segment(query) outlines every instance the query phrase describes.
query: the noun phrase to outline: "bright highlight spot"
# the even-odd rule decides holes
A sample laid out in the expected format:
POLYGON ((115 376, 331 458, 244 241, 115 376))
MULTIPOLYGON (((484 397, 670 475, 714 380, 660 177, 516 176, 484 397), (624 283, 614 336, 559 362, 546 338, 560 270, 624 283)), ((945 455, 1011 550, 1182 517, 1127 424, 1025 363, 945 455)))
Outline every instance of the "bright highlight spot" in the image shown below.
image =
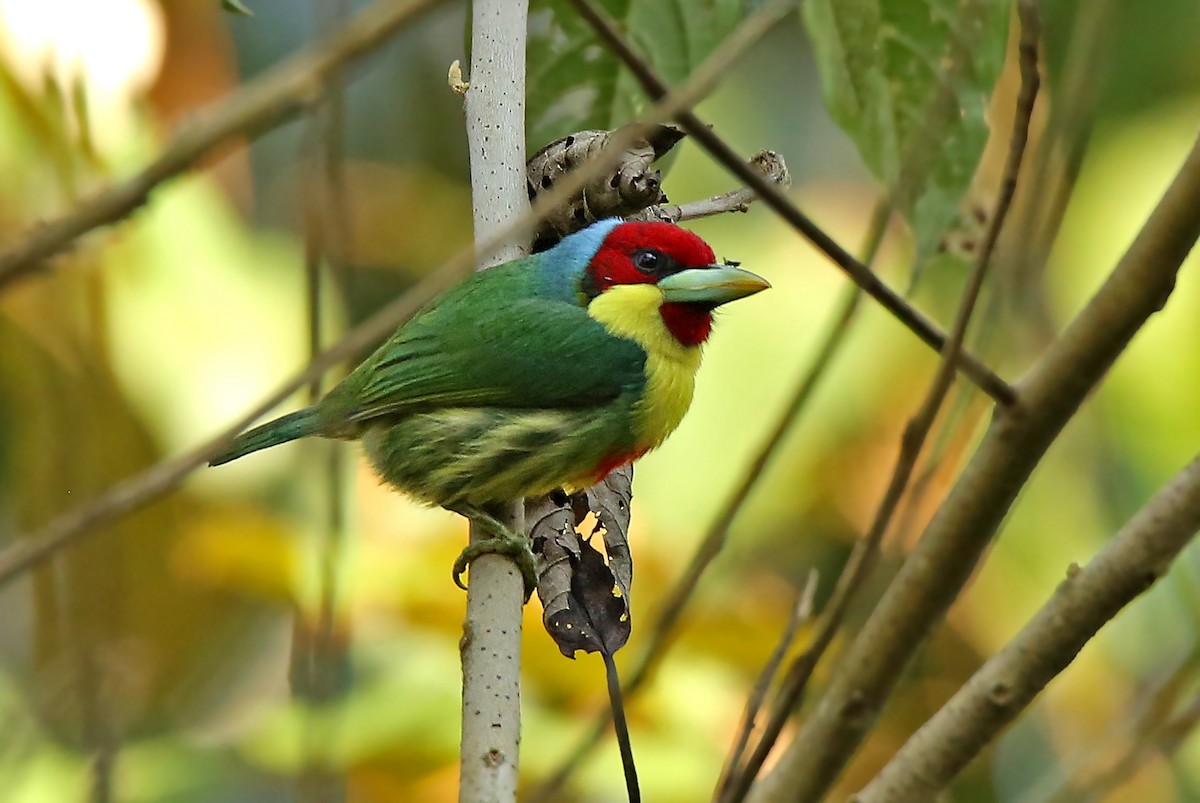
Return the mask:
POLYGON ((0 0, 0 54, 15 77, 35 93, 39 93, 49 75, 68 93, 82 80, 90 111, 92 128, 100 142, 120 137, 130 122, 131 102, 149 87, 161 67, 165 45, 164 21, 159 6, 151 0, 0 0))

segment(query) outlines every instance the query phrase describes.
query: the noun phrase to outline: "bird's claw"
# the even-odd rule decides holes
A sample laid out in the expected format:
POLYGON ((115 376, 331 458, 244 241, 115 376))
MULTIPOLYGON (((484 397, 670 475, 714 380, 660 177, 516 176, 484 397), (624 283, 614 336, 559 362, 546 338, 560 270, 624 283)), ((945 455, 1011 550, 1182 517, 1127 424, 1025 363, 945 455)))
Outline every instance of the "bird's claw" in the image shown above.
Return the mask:
POLYGON ((530 599, 537 586, 536 561, 528 538, 513 531, 488 514, 478 515, 473 511, 467 517, 478 525, 486 528, 493 533, 492 537, 475 541, 463 549, 453 564, 452 577, 455 584, 460 588, 466 590, 467 586, 462 577, 471 562, 483 554, 498 554, 507 556, 517 565, 523 577, 526 602, 530 599))

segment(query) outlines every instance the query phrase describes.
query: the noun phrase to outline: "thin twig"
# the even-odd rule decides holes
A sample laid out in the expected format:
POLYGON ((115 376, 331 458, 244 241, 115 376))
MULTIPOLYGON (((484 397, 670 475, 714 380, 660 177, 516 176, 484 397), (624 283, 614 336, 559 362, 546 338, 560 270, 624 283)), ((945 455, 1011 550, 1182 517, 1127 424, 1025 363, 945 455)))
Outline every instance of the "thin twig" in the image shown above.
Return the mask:
MULTIPOLYGON (((860 287, 924 342, 942 353, 946 347, 947 337, 937 326, 887 285, 867 267, 839 245, 788 199, 785 194, 759 177, 713 129, 689 110, 681 110, 674 118, 699 145, 748 187, 753 189, 762 200, 826 255, 860 287)), ((650 97, 657 100, 669 94, 670 89, 635 50, 613 23, 588 0, 570 0, 606 45, 621 58, 650 97)), ((955 357, 957 366, 1003 407, 1017 402, 1013 388, 982 363, 960 348, 955 357)))
POLYGON ((182 126, 157 158, 131 178, 104 191, 55 220, 35 227, 21 242, 0 256, 0 289, 21 278, 46 268, 46 260, 72 246, 79 237, 98 227, 121 220, 143 205, 157 185, 189 170, 230 139, 258 134, 319 101, 325 83, 348 64, 387 43, 394 34, 415 22, 423 14, 438 5, 442 0, 379 0, 349 22, 325 42, 293 56, 182 126))
MULTIPOLYGON (((800 417, 840 351, 860 304, 862 292, 856 285, 850 284, 815 359, 796 386, 791 398, 747 468, 739 485, 726 501, 695 550, 687 568, 664 598, 660 611, 648 628, 645 648, 623 687, 627 698, 639 690, 668 649, 687 605, 705 571, 722 549, 730 528, 763 475, 766 468, 782 446, 784 437, 800 417)), ((552 800, 603 737, 610 719, 610 711, 600 711, 593 727, 580 741, 559 767, 530 799, 534 801, 552 800)), ((864 261, 870 264, 874 260, 885 233, 891 212, 890 204, 882 200, 875 207, 863 245, 864 261)))
POLYGON ((905 427, 898 456, 886 489, 867 532, 856 546, 839 580, 821 621, 819 632, 809 649, 798 659, 790 675, 788 693, 781 698, 763 738, 729 800, 736 801, 744 799, 776 741, 787 718, 803 699, 808 681, 825 651, 832 642, 850 604, 864 584, 878 558, 881 544, 910 480, 924 445, 955 378, 954 358, 961 349, 1001 233, 1010 211, 1026 149, 1033 110, 1040 84, 1037 65, 1040 28, 1035 13, 1023 13, 1019 51, 1021 82, 1007 159, 1003 171, 995 210, 963 290, 951 335, 943 351, 937 372, 919 409, 905 427))
POLYGON ((610 701, 610 708, 614 715, 614 728, 621 757, 629 803, 641 803, 641 795, 632 748, 632 742, 626 717, 621 685, 615 661, 610 651, 600 650, 605 667, 606 683, 610 701))
POLYGON ((857 797, 858 803, 898 803, 933 800, 1002 729, 1020 714, 1045 686, 1069 665, 1086 643, 1125 606, 1152 587, 1200 529, 1200 455, 1147 503, 1121 530, 1109 544, 1084 568, 1073 567, 1051 598, 1032 619, 1001 651, 987 661, 941 709, 905 743, 879 774, 857 797))
MULTIPOLYGON (((746 212, 754 201, 758 200, 758 194, 752 189, 744 187, 707 198, 679 205, 666 204, 649 207, 628 219, 662 220, 676 223, 734 212, 746 212)), ((772 183, 785 187, 790 184, 790 175, 783 157, 772 151, 760 151, 747 161, 765 178, 772 183)))
POLYGON ((716 788, 715 800, 723 800, 729 782, 741 765, 751 736, 756 726, 758 717, 768 693, 778 674, 779 669, 801 626, 811 618, 819 574, 815 569, 811 569, 805 586, 800 595, 778 643, 765 664, 748 698, 745 710, 733 745, 728 755, 716 788))

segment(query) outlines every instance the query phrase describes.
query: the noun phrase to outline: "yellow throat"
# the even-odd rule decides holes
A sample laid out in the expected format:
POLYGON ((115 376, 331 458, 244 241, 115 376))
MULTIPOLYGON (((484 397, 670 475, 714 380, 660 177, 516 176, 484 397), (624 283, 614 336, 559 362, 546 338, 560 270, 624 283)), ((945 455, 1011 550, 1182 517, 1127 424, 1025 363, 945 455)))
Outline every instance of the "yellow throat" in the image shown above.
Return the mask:
POLYGON ((701 346, 684 346, 667 328, 659 311, 664 300, 661 290, 650 284, 613 286, 590 302, 587 313, 603 325, 611 334, 634 341, 646 351, 646 384, 643 397, 634 408, 634 433, 640 448, 649 449, 658 446, 679 424, 690 405, 693 396, 695 375, 701 360, 701 346))

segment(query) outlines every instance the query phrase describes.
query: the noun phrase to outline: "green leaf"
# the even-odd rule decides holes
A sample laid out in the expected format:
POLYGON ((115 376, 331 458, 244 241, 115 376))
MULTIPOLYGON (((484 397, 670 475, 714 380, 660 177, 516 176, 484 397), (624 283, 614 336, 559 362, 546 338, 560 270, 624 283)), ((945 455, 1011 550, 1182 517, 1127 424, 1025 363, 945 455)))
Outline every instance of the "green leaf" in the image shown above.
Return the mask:
POLYGON ((1045 71, 1052 97, 1065 97, 1064 91, 1083 95, 1070 98, 1073 103, 1083 102, 1084 113, 1106 118, 1130 116, 1157 105, 1193 96, 1200 81, 1200 59, 1196 59, 1196 42, 1200 32, 1200 4, 1193 0, 1114 0, 1098 3, 1087 0, 1055 0, 1043 3, 1045 71), (1083 86, 1070 86, 1067 80, 1068 64, 1075 60, 1073 70, 1080 70, 1083 86), (1085 56, 1091 61, 1086 66, 1077 62, 1085 56))
POLYGON ((222 9, 228 12, 248 16, 253 16, 252 10, 239 0, 221 0, 221 5, 222 9))
MULTIPOLYGON (((528 140, 531 151, 574 131, 614 129, 628 122, 647 106, 646 97, 631 75, 597 39, 591 29, 566 0, 532 0, 528 52, 528 140)), ((621 26, 639 52, 669 84, 678 85, 738 23, 747 10, 747 0, 602 0, 597 4, 621 26)))
POLYGON ((809 0, 803 6, 804 21, 813 45, 830 114, 855 142, 866 165, 887 188, 897 209, 907 217, 916 237, 918 264, 936 251, 941 238, 956 217, 988 138, 985 110, 1003 62, 1010 7, 1008 0, 809 0))

